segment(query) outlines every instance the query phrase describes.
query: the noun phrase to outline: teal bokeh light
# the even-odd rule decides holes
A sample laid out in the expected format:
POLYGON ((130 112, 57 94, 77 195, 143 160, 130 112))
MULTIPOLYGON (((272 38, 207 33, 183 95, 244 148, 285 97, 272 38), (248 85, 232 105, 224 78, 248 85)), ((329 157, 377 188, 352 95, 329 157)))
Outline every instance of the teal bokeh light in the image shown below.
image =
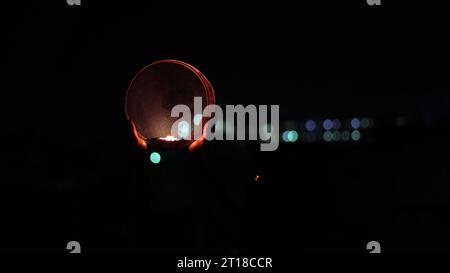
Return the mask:
POLYGON ((352 140, 355 141, 359 141, 361 139, 361 135, 360 131, 356 130, 354 130, 351 135, 352 140))
POLYGON ((161 158, 160 154, 156 152, 152 152, 150 156, 150 161, 155 164, 156 164, 160 163, 161 159, 161 158))
POLYGON ((323 138, 325 142, 331 142, 333 139, 333 133, 329 131, 327 131, 323 134, 323 138))
POLYGON ((298 140, 299 136, 297 132, 293 130, 291 131, 287 134, 287 139, 291 142, 296 142, 298 140))
POLYGON ((288 135, 290 131, 287 131, 283 132, 282 136, 282 140, 285 142, 289 142, 288 135))

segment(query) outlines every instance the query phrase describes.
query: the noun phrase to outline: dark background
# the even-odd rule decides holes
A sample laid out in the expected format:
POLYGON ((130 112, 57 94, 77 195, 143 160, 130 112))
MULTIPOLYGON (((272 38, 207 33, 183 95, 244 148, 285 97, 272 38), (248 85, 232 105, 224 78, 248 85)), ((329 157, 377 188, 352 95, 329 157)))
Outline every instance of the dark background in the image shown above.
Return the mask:
POLYGON ((19 3, 4 7, 3 40, 6 65, 1 108, 0 251, 65 251, 67 241, 80 241, 83 252, 124 251, 141 251, 181 253, 288 254, 315 252, 364 252, 367 241, 380 241, 384 252, 448 252, 450 228, 449 64, 449 4, 422 1, 383 1, 382 7, 368 6, 365 0, 288 4, 280 2, 247 4, 227 2, 188 5, 172 2, 163 5, 135 3, 128 1, 107 2, 82 0, 82 5, 70 7, 63 1, 19 3), (160 165, 151 165, 147 154, 137 148, 131 136, 124 112, 124 94, 133 76, 145 65, 166 58, 183 60, 200 69, 214 85, 218 104, 280 104, 282 122, 289 121, 299 128, 309 119, 368 117, 373 120, 373 127, 364 131, 360 142, 303 142, 301 131, 298 143, 282 143, 276 152, 259 152, 259 142, 210 142, 195 153, 180 151, 160 151, 163 159, 160 165))

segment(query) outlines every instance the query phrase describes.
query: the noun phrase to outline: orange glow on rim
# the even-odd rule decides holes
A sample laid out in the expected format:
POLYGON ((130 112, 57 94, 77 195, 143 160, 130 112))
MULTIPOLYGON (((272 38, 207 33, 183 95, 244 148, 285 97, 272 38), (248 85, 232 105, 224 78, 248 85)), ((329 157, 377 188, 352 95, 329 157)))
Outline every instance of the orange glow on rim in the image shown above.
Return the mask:
MULTIPOLYGON (((187 63, 181 61, 170 59, 162 60, 150 64, 146 66, 138 72, 131 82, 127 90, 125 97, 125 111, 127 119, 130 121, 133 127, 133 133, 140 147, 145 149, 149 146, 158 146, 170 148, 177 148, 188 147, 188 150, 192 151, 200 147, 204 142, 204 132, 200 139, 194 140, 190 140, 178 139, 170 135, 152 138, 143 134, 134 120, 130 117, 128 109, 128 97, 129 91, 135 82, 136 78, 145 70, 154 65, 162 63, 168 63, 180 65, 188 69, 199 79, 201 84, 203 87, 201 90, 205 99, 203 107, 208 105, 215 104, 215 96, 213 87, 208 80, 198 69, 187 63)), ((203 128, 210 118, 202 117, 203 128)))
POLYGON ((137 143, 141 148, 146 149, 147 147, 147 143, 145 139, 137 132, 136 127, 133 121, 130 121, 132 128, 133 134, 137 142, 137 143))

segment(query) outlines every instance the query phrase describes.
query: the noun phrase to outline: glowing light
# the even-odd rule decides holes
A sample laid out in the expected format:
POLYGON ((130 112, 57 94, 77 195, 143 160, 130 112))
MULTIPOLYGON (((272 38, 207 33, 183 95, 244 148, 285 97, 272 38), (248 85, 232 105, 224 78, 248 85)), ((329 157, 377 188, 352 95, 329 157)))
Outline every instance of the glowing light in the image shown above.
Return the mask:
POLYGON ((202 120, 202 114, 196 114, 193 119, 194 124, 198 126, 198 124, 199 126, 202 120))
POLYGON ((287 139, 291 142, 295 142, 297 141, 299 137, 298 133, 294 130, 290 131, 287 135, 287 139))
POLYGON ((290 132, 291 131, 284 131, 282 135, 282 140, 285 142, 289 142, 288 135, 290 132))
POLYGON ((150 160, 153 164, 157 164, 160 163, 161 159, 161 158, 160 154, 156 152, 152 152, 150 156, 150 160))
POLYGON ((180 140, 174 137, 169 135, 170 136, 163 137, 158 139, 165 141, 176 141, 180 140))
POLYGON ((331 130, 333 126, 333 122, 329 119, 325 119, 327 120, 324 120, 323 124, 323 128, 326 130, 331 130))
POLYGON ((188 150, 188 151, 192 152, 196 150, 202 146, 205 141, 205 139, 203 136, 201 137, 193 142, 193 143, 189 145, 188 150))
POLYGON ((315 130, 316 128, 316 122, 312 120, 308 120, 305 125, 305 126, 307 130, 307 131, 311 132, 315 130))
POLYGON ((258 182, 260 179, 261 178, 259 174, 257 175, 256 176, 254 180, 256 182, 258 182))
POLYGON ((361 139, 361 135, 360 131, 356 130, 354 130, 351 135, 352 140, 355 141, 359 141, 361 139))
POLYGON ((190 132, 190 128, 189 123, 185 121, 182 121, 178 123, 178 136, 183 139, 185 139, 189 137, 190 132))
POLYGON ((359 119, 357 118, 353 118, 351 121, 351 127, 354 129, 359 129, 361 125, 361 123, 359 119))
POLYGON ((325 142, 331 142, 333 138, 333 136, 332 132, 328 131, 327 131, 323 134, 323 138, 325 142))

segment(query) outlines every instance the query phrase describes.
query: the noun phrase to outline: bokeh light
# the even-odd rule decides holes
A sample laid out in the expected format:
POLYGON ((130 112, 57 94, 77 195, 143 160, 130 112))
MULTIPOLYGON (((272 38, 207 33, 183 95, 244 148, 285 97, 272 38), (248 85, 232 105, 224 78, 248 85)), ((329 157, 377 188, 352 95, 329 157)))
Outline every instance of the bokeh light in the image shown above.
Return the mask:
POLYGON ((334 133, 333 131, 333 140, 336 141, 336 142, 341 140, 341 133, 339 131, 335 131, 334 133))
POLYGON ((351 127, 354 129, 359 129, 361 125, 361 123, 359 119, 357 118, 353 118, 351 121, 351 127))
POLYGON ((178 123, 178 136, 182 139, 187 139, 190 135, 190 127, 188 122, 186 121, 182 121, 178 123))
POLYGON ((287 139, 291 142, 295 142, 297 141, 299 137, 298 133, 294 130, 290 131, 287 135, 287 139))
POLYGON ((324 141, 327 142, 331 142, 333 139, 333 133, 329 131, 325 131, 327 132, 324 132, 323 137, 324 141))
POLYGON ((307 131, 311 132, 315 130, 317 126, 315 121, 313 120, 308 120, 305 125, 305 126, 307 130, 307 131))
POLYGON ((150 155, 150 161, 154 164, 159 164, 161 160, 161 158, 160 154, 156 152, 152 152, 150 155))
POLYGON ((289 142, 288 135, 290 131, 284 131, 282 135, 282 138, 283 142, 289 142))
POLYGON ((354 130, 351 135, 352 140, 355 141, 359 141, 361 138, 361 134, 359 130, 354 130))
POLYGON ((323 121, 323 128, 326 130, 331 130, 333 127, 333 122, 329 119, 327 119, 323 121))
POLYGON ((202 114, 196 114, 193 119, 194 125, 198 126, 198 124, 199 126, 202 120, 202 114))

